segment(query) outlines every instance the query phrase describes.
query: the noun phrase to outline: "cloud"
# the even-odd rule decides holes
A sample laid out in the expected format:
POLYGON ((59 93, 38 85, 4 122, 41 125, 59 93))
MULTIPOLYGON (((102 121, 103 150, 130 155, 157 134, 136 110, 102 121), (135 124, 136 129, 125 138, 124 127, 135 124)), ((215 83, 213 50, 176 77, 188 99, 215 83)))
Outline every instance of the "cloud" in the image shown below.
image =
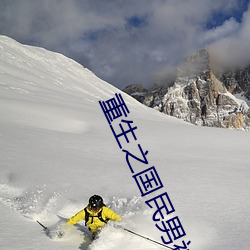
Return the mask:
POLYGON ((214 42, 218 41, 226 37, 230 36, 238 31, 240 27, 240 25, 233 17, 228 20, 225 20, 223 24, 222 25, 212 29, 204 31, 204 32, 200 39, 200 43, 203 44, 210 44, 214 42))
MULTIPOLYGON (((250 48, 250 9, 244 13, 241 23, 238 23, 236 28, 220 39, 216 39, 213 43, 210 44, 210 50, 213 54, 215 58, 218 63, 223 65, 226 67, 236 67, 234 66, 242 67, 246 66, 250 64, 250 58, 249 54, 250 48)), ((221 29, 227 29, 226 24, 219 28, 221 29)))
POLYGON ((64 0, 51 0, 37 1, 29 0, 15 1, 1 0, 0 5, 0 33, 7 35, 21 42, 44 47, 64 54, 76 60, 105 80, 121 88, 131 83, 142 83, 148 87, 155 82, 164 80, 169 71, 184 58, 201 48, 212 45, 214 51, 220 52, 222 57, 225 57, 226 49, 222 50, 224 46, 229 48, 234 47, 238 44, 242 45, 243 50, 249 48, 245 40, 249 39, 249 16, 247 11, 241 21, 233 14, 242 7, 237 0, 199 0, 187 0, 183 1, 167 0, 133 0, 129 1, 119 0, 74 0, 70 1, 64 0), (223 22, 218 22, 218 16, 223 17, 223 22), (213 24, 213 28, 208 29, 208 23, 213 24))

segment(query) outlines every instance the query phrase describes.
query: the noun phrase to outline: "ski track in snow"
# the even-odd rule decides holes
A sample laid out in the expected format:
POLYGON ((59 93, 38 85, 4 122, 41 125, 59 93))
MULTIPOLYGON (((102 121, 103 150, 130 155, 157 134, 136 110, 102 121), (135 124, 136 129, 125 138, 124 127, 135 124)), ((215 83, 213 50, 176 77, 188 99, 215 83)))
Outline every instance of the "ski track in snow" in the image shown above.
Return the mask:
MULTIPOLYGON (((37 187, 26 191, 13 186, 9 183, 0 183, 0 200, 4 205, 17 212, 26 219, 34 221, 34 224, 38 220, 45 224, 50 230, 48 235, 52 240, 57 241, 72 247, 77 246, 80 250, 114 250, 124 247, 124 242, 126 242, 126 249, 148 250, 153 249, 163 249, 153 243, 124 231, 124 230, 115 227, 116 223, 111 223, 102 230, 98 238, 93 243, 90 239, 90 234, 82 221, 73 227, 65 228, 65 221, 77 211, 83 208, 81 203, 64 199, 63 193, 51 193, 46 186, 37 187), (58 238, 57 233, 63 229, 65 230, 64 238, 58 238)), ((155 229, 152 219, 152 213, 149 209, 145 209, 145 205, 141 197, 125 198, 107 197, 108 203, 105 204, 119 213, 123 218, 122 226, 136 232, 160 242, 159 233, 157 232, 152 233, 152 229, 155 229)), ((200 224, 195 226, 207 232, 207 239, 209 242, 212 230, 206 227, 202 228, 200 224)), ((169 218, 176 216, 174 212, 169 218)), ((196 245, 200 244, 196 239, 196 245)), ((204 245, 206 239, 201 243, 204 245)))
MULTIPOLYGON (((81 204, 64 199, 63 194, 57 193, 50 194, 47 189, 46 186, 38 187, 26 191, 13 186, 9 183, 0 183, 0 200, 4 205, 17 212, 24 217, 35 222, 38 220, 47 223, 45 224, 49 229, 50 231, 48 236, 55 241, 60 241, 72 246, 79 244, 79 249, 85 250, 112 249, 116 249, 120 247, 124 247, 124 240, 128 241, 128 249, 159 249, 156 245, 131 235, 123 230, 115 227, 112 222, 103 229, 98 238, 98 239, 93 242, 89 239, 90 235, 83 222, 81 222, 73 227, 67 229, 62 239, 57 238, 57 232, 64 228, 66 219, 73 215, 75 211, 81 207, 81 204), (63 215, 58 217, 56 214, 63 215), (63 217, 66 215, 65 220, 63 217), (121 242, 120 244, 116 242, 121 242)), ((153 227, 152 221, 149 220, 152 215, 148 209, 145 210, 145 205, 140 197, 126 198, 121 198, 111 197, 107 205, 119 213, 123 218, 122 226, 139 231, 145 226, 149 227, 153 227), (142 222, 146 216, 145 222, 142 222)), ((150 230, 146 233, 150 234, 150 230)))

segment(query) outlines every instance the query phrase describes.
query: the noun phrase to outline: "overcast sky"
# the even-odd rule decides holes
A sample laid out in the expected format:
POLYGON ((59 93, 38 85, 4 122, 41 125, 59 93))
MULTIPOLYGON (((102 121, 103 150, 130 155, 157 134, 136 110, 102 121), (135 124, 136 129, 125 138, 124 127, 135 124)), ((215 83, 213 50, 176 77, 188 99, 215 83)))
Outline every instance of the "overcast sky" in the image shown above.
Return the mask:
POLYGON ((249 0, 0 0, 0 34, 9 36, 22 43, 39 46, 53 51, 60 52, 77 61, 92 71, 101 78, 120 88, 132 83, 141 83, 147 86, 166 77, 167 72, 185 58, 201 48, 210 46, 223 63, 250 63, 250 13, 249 0))

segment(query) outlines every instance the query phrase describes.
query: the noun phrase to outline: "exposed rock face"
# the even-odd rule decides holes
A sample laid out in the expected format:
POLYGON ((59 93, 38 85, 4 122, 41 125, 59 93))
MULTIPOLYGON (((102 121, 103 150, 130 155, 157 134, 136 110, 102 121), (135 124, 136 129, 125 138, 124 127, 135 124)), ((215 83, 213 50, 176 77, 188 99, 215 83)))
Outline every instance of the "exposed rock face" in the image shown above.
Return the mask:
POLYGON ((250 66, 249 66, 244 69, 240 69, 232 70, 225 72, 221 74, 218 74, 218 79, 224 83, 227 88, 229 92, 234 94, 241 93, 249 100, 250 100, 250 66))
POLYGON ((148 106, 156 109, 166 114, 179 118, 197 125, 216 127, 243 129, 248 129, 250 126, 250 110, 246 102, 237 98, 232 94, 239 93, 244 93, 247 98, 250 94, 249 87, 249 76, 250 68, 244 71, 230 72, 222 74, 217 77, 210 68, 209 61, 209 54, 207 50, 201 50, 196 54, 187 59, 177 71, 177 77, 171 87, 163 86, 146 91, 141 87, 135 92, 130 94, 138 100, 148 106))
POLYGON ((144 95, 147 91, 148 90, 144 89, 143 85, 139 84, 132 84, 128 86, 124 89, 122 90, 126 93, 132 96, 137 100, 138 100, 138 101, 143 103, 144 99, 144 95))

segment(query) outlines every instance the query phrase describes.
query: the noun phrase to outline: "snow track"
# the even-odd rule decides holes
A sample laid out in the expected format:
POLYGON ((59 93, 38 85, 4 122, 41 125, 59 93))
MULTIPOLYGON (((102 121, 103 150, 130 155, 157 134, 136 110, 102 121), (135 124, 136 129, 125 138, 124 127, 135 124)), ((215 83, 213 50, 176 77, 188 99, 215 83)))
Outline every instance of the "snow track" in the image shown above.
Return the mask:
MULTIPOLYGON (((65 234, 62 239, 57 238, 57 231, 65 226, 65 219, 55 216, 58 214, 65 214, 69 217, 74 214, 75 209, 82 204, 74 203, 64 199, 63 194, 56 193, 50 194, 45 186, 33 188, 33 190, 25 191, 20 188, 17 188, 9 184, 3 183, 0 186, 0 202, 10 209, 14 212, 16 211, 22 217, 35 222, 36 220, 45 221, 50 231, 48 236, 54 240, 67 245, 75 246, 79 243, 79 249, 85 250, 112 249, 116 249, 124 246, 124 241, 127 241, 127 249, 132 249, 133 247, 136 249, 158 249, 155 245, 129 234, 122 229, 117 228, 111 223, 104 228, 97 239, 93 242, 89 239, 90 235, 87 229, 82 222, 75 226, 67 229, 65 234)), ((108 200, 107 205, 122 215, 123 219, 122 225, 131 229, 142 231, 150 234, 150 231, 145 231, 145 227, 153 227, 152 221, 150 221, 150 210, 146 209, 142 199, 137 197, 129 198, 119 198, 113 197, 108 200)), ((42 229, 37 226, 37 230, 42 229)))

